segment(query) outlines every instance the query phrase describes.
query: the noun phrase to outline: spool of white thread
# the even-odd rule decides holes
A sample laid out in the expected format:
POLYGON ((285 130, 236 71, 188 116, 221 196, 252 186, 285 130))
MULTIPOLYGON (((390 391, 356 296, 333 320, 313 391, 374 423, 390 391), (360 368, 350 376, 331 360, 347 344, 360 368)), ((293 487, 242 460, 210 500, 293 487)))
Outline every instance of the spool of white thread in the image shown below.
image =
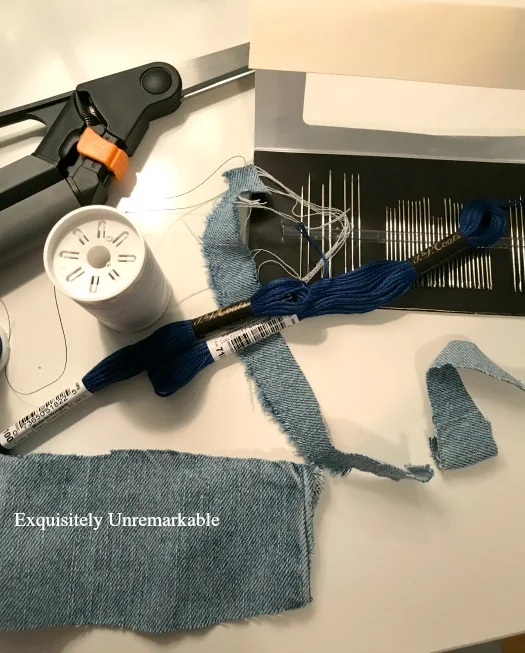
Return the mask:
POLYGON ((103 323, 116 330, 131 332, 147 328, 157 321, 166 310, 171 292, 168 282, 142 235, 125 214, 111 207, 95 205, 77 209, 63 217, 53 228, 47 238, 44 249, 44 263, 46 271, 54 286, 81 306, 103 323))

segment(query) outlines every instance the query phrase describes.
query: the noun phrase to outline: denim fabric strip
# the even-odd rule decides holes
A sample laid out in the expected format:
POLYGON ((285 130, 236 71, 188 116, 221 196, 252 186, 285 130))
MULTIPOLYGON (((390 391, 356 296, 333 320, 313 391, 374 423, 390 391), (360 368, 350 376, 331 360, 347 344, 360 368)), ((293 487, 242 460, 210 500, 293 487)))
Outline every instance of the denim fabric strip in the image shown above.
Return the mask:
POLYGON ((116 451, 108 455, 88 456, 38 454, 0 457, 0 539, 4 559, 0 568, 0 630, 18 630, 67 625, 112 626, 153 633, 204 627, 230 620, 280 612, 304 606, 310 602, 310 558, 313 546, 312 517, 323 483, 323 472, 311 465, 196 455, 166 451, 116 451), (70 514, 91 519, 91 526, 30 525, 40 517, 58 517, 68 518, 70 514), (124 525, 123 516, 132 518, 173 517, 175 525, 124 525), (198 512, 201 526, 187 521, 198 512), (98 530, 94 517, 103 517, 98 530), (179 514, 187 523, 181 526, 179 514))
MULTIPOLYGON (((395 480, 410 479, 426 482, 432 478, 434 470, 428 465, 399 467, 378 461, 362 454, 345 453, 336 449, 331 442, 316 398, 308 382, 281 335, 277 334, 238 353, 245 365, 248 376, 254 380, 261 404, 275 419, 292 443, 299 454, 309 461, 334 473, 345 474, 353 468, 395 480)), ((240 217, 235 201, 240 194, 247 192, 265 192, 266 188, 258 176, 254 166, 250 165, 228 171, 225 175, 229 182, 229 189, 209 216, 203 239, 203 251, 208 264, 210 284, 219 305, 226 305, 248 298, 259 288, 256 267, 248 247, 240 238, 240 217)))
POLYGON ((463 368, 477 370, 525 391, 525 385, 496 365, 473 343, 468 341, 451 341, 441 352, 427 371, 426 379, 429 398, 431 403, 435 433, 429 440, 431 452, 439 468, 445 470, 465 467, 497 455, 498 451, 492 432, 491 424, 483 416, 466 390, 458 370, 463 368))

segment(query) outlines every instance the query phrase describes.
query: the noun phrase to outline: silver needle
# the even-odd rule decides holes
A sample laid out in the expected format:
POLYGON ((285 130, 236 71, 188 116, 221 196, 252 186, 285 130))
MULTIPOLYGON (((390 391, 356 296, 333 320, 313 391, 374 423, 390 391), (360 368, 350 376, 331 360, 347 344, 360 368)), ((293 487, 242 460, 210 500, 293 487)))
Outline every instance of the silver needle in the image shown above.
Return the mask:
POLYGON ((479 260, 481 279, 480 278, 481 287, 484 289, 488 289, 489 286, 488 281, 488 271, 486 263, 487 263, 486 258, 486 248, 479 248, 479 260))
POLYGON ((395 208, 393 208, 392 211, 392 237, 394 241, 394 259, 396 262, 398 257, 397 252, 397 242, 398 244, 397 235, 397 212, 395 208))
POLYGON ((394 207, 393 212, 393 222, 394 244, 394 260, 398 260, 398 222, 396 209, 394 207))
MULTIPOLYGON (((426 249, 428 245, 428 236, 426 220, 426 198, 423 198, 422 213, 422 219, 423 229, 422 233, 423 239, 423 245, 422 249, 426 249)), ((423 276, 424 282, 427 287, 431 286, 430 280, 430 276, 431 275, 427 274, 423 276)))
POLYGON ((395 229, 395 209, 389 209, 389 213, 391 233, 390 240, 391 238, 391 246, 392 260, 396 260, 396 252, 395 229))
MULTIPOLYGON (((441 239, 440 232, 440 225, 438 216, 433 216, 433 231, 435 228, 435 236, 433 240, 433 245, 441 239)), ((435 268, 435 276, 436 286, 440 288, 441 282, 442 266, 438 266, 440 267, 435 268)))
MULTIPOLYGON (((324 256, 325 252, 325 193, 325 187, 323 183, 321 186, 321 230, 322 234, 321 243, 321 250, 324 256)), ((321 269, 320 272, 321 278, 323 278, 324 270, 325 269, 321 269)))
MULTIPOLYGON (((303 254, 303 241, 304 239, 302 235, 301 235, 299 243, 299 276, 302 280, 303 274, 302 275, 303 254)), ((303 223, 304 213, 304 185, 301 188, 301 206, 300 213, 301 223, 303 223)))
MULTIPOLYGON (((454 287, 458 287, 459 283, 458 274, 458 258, 454 257, 451 262, 453 283, 454 287)), ((447 202, 450 231, 451 234, 455 233, 455 227, 453 218, 451 198, 449 197, 447 202)))
MULTIPOLYGON (((446 198, 443 199, 444 211, 444 215, 445 225, 447 236, 451 233, 447 208, 447 203, 446 198)), ((448 267, 448 286, 449 288, 453 287, 453 273, 452 260, 449 260, 447 267, 448 267)))
POLYGON ((410 201, 410 219, 409 223, 410 229, 410 236, 409 240, 410 244, 410 256, 414 256, 418 253, 417 246, 417 237, 416 233, 417 227, 417 201, 410 201))
POLYGON ((397 215, 397 251, 397 256, 398 260, 403 260, 402 249, 402 224, 401 217, 402 213, 399 207, 397 215))
MULTIPOLYGON (((417 203, 418 228, 418 252, 422 251, 424 247, 424 239, 422 217, 422 204, 420 199, 417 203)), ((426 278, 424 274, 423 276, 419 278, 418 283, 422 286, 426 286, 426 278)))
POLYGON ((386 243, 386 259, 391 261, 390 250, 390 211, 388 205, 385 209, 385 221, 386 243))
POLYGON ((509 198, 509 221, 510 225, 511 247, 512 264, 513 272, 513 283, 514 291, 517 291, 516 271, 515 252, 515 245, 514 232, 513 221, 512 208, 511 203, 509 198))
POLYGON ((476 262, 477 258, 477 250, 475 249, 470 252, 469 256, 472 278, 472 288, 475 289, 479 287, 479 282, 477 272, 476 262))
POLYGON ((491 255, 491 251, 489 247, 484 247, 481 254, 482 262, 482 269, 484 269, 484 273, 485 277, 486 285, 489 289, 492 289, 492 270, 491 255))
MULTIPOLYGON (((458 288, 464 288, 464 270, 462 258, 462 254, 456 257, 457 265, 458 284, 458 288)), ((457 203, 453 203, 454 213, 454 231, 457 232, 459 228, 459 219, 457 207, 457 203)))
MULTIPOLYGON (((425 249, 431 246, 433 241, 432 236, 432 231, 427 198, 424 198, 424 212, 425 226, 426 238, 425 249)), ((429 286, 435 287, 434 271, 433 270, 428 273, 427 277, 429 286)))
MULTIPOLYGON (((464 287, 469 288, 471 286, 470 282, 469 263, 468 259, 469 255, 466 251, 462 256, 462 261, 464 280, 464 287)), ((457 228, 459 229, 460 220, 461 214, 461 205, 458 201, 456 204, 457 209, 457 228)))
MULTIPOLYGON (((523 221, 523 207, 522 200, 520 194, 520 214, 521 236, 521 253, 523 264, 523 272, 525 272, 525 231, 523 221)), ((521 286, 523 278, 520 281, 520 290, 521 286)), ((517 223, 518 217, 516 212, 516 221, 517 223)))
MULTIPOLYGON (((459 288, 459 257, 455 256, 451 261, 453 269, 453 282, 455 288, 459 288)), ((452 234, 456 232, 455 221, 454 216, 452 210, 452 206, 451 199, 449 196, 448 203, 448 212, 450 224, 450 230, 452 234)))
POLYGON ((516 248, 517 270, 518 288, 519 292, 522 292, 522 277, 523 279, 522 271, 520 251, 520 233, 518 219, 517 203, 514 201, 514 210, 515 224, 516 232, 515 230, 516 238, 516 248))
POLYGON ((477 289, 484 289, 485 287, 484 279, 482 279, 482 267, 481 263, 482 251, 480 248, 476 248, 472 254, 473 269, 475 280, 474 287, 477 289))
MULTIPOLYGON (((347 188, 346 173, 344 173, 343 178, 343 209, 346 217, 347 207, 347 188)), ((344 246, 344 268, 345 274, 348 270, 347 265, 347 239, 345 239, 344 246)))
MULTIPOLYGON (((465 288, 471 288, 472 286, 470 275, 470 269, 469 265, 470 253, 468 249, 463 255, 463 271, 465 276, 464 283, 465 288)), ((461 223, 461 206, 462 206, 460 202, 458 202, 458 230, 461 223)))
MULTIPOLYGON (((474 269, 474 252, 470 249, 465 252, 465 259, 467 266, 467 270, 468 288, 475 288, 474 269)), ((459 223, 461 220, 461 214, 463 211, 463 202, 461 202, 459 206, 459 216, 458 229, 459 227, 459 223)))
MULTIPOLYGON (((430 214, 430 204, 428 196, 426 199, 426 211, 428 226, 428 247, 432 247, 436 240, 434 225, 432 218, 430 214)), ((436 288, 436 271, 437 270, 433 269, 428 276, 431 281, 432 288, 436 288)))
MULTIPOLYGON (((418 221, 417 208, 418 204, 417 201, 412 201, 411 204, 411 258, 418 254, 418 244, 417 239, 418 221)), ((419 277, 416 282, 419 287, 421 285, 419 277)))
MULTIPOLYGON (((467 263, 466 254, 464 253, 459 256, 461 272, 461 288, 468 288, 467 263)), ((460 216, 460 206, 459 202, 455 202, 454 204, 456 231, 459 230, 460 216)))
POLYGON ((482 269, 481 262, 482 250, 478 247, 474 252, 474 256, 476 275, 477 280, 475 287, 479 289, 484 289, 485 287, 484 279, 482 279, 482 269))
MULTIPOLYGON (((467 257, 466 253, 462 253, 460 257, 461 265, 462 279, 461 283, 463 288, 467 288, 469 284, 468 283, 468 275, 467 270, 468 268, 467 257)), ((456 201, 455 205, 456 221, 456 230, 459 230, 460 218, 460 203, 456 201)))
MULTIPOLYGON (((427 198, 428 204, 428 208, 429 224, 431 224, 431 246, 436 242, 436 222, 431 214, 429 202, 429 198, 427 198)), ((433 280, 433 286, 437 288, 439 279, 438 276, 438 270, 436 267, 432 272, 433 280)))
POLYGON ((357 198, 358 220, 358 238, 359 236, 358 245, 358 265, 360 266, 362 265, 361 250, 361 204, 360 181, 360 174, 358 174, 357 179, 357 198))
POLYGON ((401 220, 402 238, 402 258, 405 259, 407 258, 407 253, 406 230, 406 219, 405 202, 403 199, 402 206, 402 216, 401 220))
POLYGON ((411 214, 411 202, 407 200, 407 257, 412 257, 412 228, 411 223, 412 219, 411 214))
MULTIPOLYGON (((412 243, 412 257, 418 253, 418 244, 417 240, 418 236, 418 223, 417 204, 417 200, 412 203, 412 222, 413 226, 412 243)), ((419 278, 416 283, 420 286, 419 278)))
MULTIPOLYGON (((308 179, 308 193, 307 216, 307 232, 310 237, 311 221, 311 175, 309 172, 308 179)), ((307 252, 306 263, 307 273, 311 272, 310 271, 310 247, 308 247, 307 252)))
MULTIPOLYGON (((411 257, 415 256, 418 252, 418 212, 417 214, 418 202, 414 200, 411 204, 411 218, 412 216, 411 225, 411 257)), ((416 286, 421 286, 421 277, 419 277, 416 282, 416 286)))
POLYGON ((411 256, 415 256, 417 252, 416 232, 417 224, 417 220, 416 207, 417 203, 413 201, 411 204, 411 256))
POLYGON ((351 256, 352 270, 356 269, 355 268, 354 261, 354 252, 355 248, 354 237, 354 176, 352 173, 351 178, 351 225, 352 229, 351 250, 351 256))
MULTIPOLYGON (((442 217, 436 215, 435 219, 437 222, 438 241, 443 239, 443 224, 442 217)), ((439 281, 439 287, 444 287, 444 270, 445 266, 441 265, 438 269, 439 281)))
POLYGON ((412 257, 414 253, 414 210, 413 203, 412 201, 408 203, 408 218, 409 240, 409 249, 408 253, 409 257, 412 257))
POLYGON ((479 260, 481 275, 481 279, 480 283, 482 288, 486 289, 489 287, 488 276, 487 253, 487 248, 479 248, 479 260))
MULTIPOLYGON (((328 193, 329 197, 329 222, 328 226, 329 240, 329 252, 332 248, 332 172, 330 169, 329 174, 329 189, 328 193)), ((332 276, 332 257, 330 253, 329 266, 329 278, 333 277, 332 276)))
MULTIPOLYGON (((445 288, 447 284, 448 272, 447 274, 448 263, 442 267, 442 287, 445 288)), ((442 239, 444 239, 448 234, 447 235, 447 230, 444 218, 444 216, 441 216, 440 219, 442 239)))
MULTIPOLYGON (((469 288, 475 288, 475 271, 474 260, 475 252, 471 250, 467 250, 465 257, 467 262, 468 284, 469 288)), ((460 211, 462 212, 464 207, 464 203, 460 203, 460 211)))
MULTIPOLYGON (((429 246, 432 246, 436 241, 436 224, 434 219, 431 213, 430 200, 427 196, 427 213, 429 228, 429 246)), ((438 283, 438 269, 434 268, 431 272, 432 283, 433 287, 437 287, 438 283)))
POLYGON ((488 277, 489 287, 492 291, 493 286, 492 267, 492 254, 491 250, 488 246, 486 249, 487 262, 488 270, 488 277))
POLYGON ((398 206, 396 222, 396 239, 398 256, 398 260, 402 260, 402 252, 401 229, 401 202, 402 201, 398 200, 398 206))
MULTIPOLYGON (((465 266, 464 256, 462 255, 458 258, 459 276, 459 288, 465 288, 466 284, 465 279, 466 279, 465 266)), ((454 220, 455 230, 458 231, 459 227, 459 205, 456 201, 454 204, 454 220)))
MULTIPOLYGON (((472 250, 467 250, 464 255, 465 266, 466 280, 468 289, 473 287, 473 269, 472 254, 472 250)), ((458 203, 458 230, 461 219, 461 215, 463 208, 463 203, 458 203)))

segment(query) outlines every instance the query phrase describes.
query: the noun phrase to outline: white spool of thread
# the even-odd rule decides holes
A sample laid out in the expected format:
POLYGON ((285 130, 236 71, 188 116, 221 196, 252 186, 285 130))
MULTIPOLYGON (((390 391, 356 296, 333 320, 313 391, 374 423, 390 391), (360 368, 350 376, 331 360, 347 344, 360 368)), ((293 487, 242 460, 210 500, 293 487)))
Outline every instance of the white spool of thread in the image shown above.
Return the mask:
POLYGON ((111 207, 95 205, 77 209, 63 217, 53 228, 47 238, 44 249, 44 263, 47 274, 55 287, 68 296, 109 327, 119 331, 135 331, 147 328, 157 321, 166 310, 171 292, 168 282, 142 235, 125 214, 111 207))

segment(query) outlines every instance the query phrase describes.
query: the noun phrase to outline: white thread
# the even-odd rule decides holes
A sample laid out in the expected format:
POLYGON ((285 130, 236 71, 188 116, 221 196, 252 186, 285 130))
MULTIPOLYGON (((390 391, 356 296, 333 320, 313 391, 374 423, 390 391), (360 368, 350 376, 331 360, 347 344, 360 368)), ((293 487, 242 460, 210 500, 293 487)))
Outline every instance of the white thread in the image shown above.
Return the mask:
POLYGON ((183 192, 176 195, 166 197, 165 199, 173 199, 189 194, 195 190, 202 186, 216 174, 224 166, 231 161, 237 158, 242 159, 244 167, 246 164, 246 158, 242 155, 233 155, 224 161, 211 173, 203 180, 199 184, 188 190, 183 192))
POLYGON ((44 250, 44 263, 47 274, 55 286, 106 325, 119 331, 135 331, 147 328, 159 319, 166 309, 171 293, 170 287, 156 260, 141 234, 128 217, 113 208, 104 206, 90 206, 75 210, 60 220, 48 235, 44 250))
MULTIPOLYGON (((302 223, 300 214, 296 212, 297 206, 309 207, 311 216, 321 215, 325 216, 324 226, 311 227, 310 231, 324 229, 333 224, 340 225, 337 238, 330 248, 324 254, 325 258, 329 261, 343 248, 346 241, 351 232, 351 225, 348 215, 350 208, 345 211, 333 207, 327 208, 307 201, 266 171, 256 166, 256 171, 261 178, 265 178, 276 184, 278 188, 268 187, 269 193, 283 196, 295 201, 290 214, 279 211, 259 200, 251 200, 241 197, 237 199, 236 205, 252 208, 262 208, 297 224, 302 223)), ((276 264, 295 277, 299 279, 299 274, 281 258, 269 251, 259 249, 251 253, 255 256, 263 251, 271 254, 274 258, 262 263, 258 269, 267 264, 272 263, 276 264)), ((303 281, 308 282, 318 274, 324 267, 324 262, 321 258, 307 274, 302 277, 303 281)))
MULTIPOLYGON (((224 191, 216 195, 194 205, 179 207, 173 207, 153 208, 136 210, 130 211, 126 211, 126 214, 137 214, 155 212, 171 212, 194 209, 204 205, 223 196, 227 191, 224 191)), ((187 191, 186 195, 192 191, 187 191)))
MULTIPOLYGON (((16 395, 28 406, 34 408, 34 406, 25 401, 22 397, 35 394, 59 381, 65 374, 68 362, 68 345, 64 326, 58 302, 57 289, 53 286, 53 293, 56 310, 64 345, 64 362, 61 371, 58 376, 35 389, 29 392, 23 392, 14 387, 9 377, 8 371, 8 367, 5 368, 5 376, 7 384, 16 395)), ((9 328, 8 338, 10 343, 14 332, 16 333, 15 322, 11 323, 10 315, 6 304, 0 298, 0 303, 2 303, 6 312, 9 328)))
MULTIPOLYGON (((204 185, 208 181, 228 163, 238 158, 242 160, 244 165, 246 165, 246 160, 244 156, 239 154, 240 155, 233 155, 224 161, 212 172, 203 180, 193 187, 181 193, 163 198, 164 201, 169 200, 176 199, 192 193, 196 190, 204 185)), ((166 211, 165 212, 186 210, 190 210, 204 205, 223 196, 228 191, 224 191, 212 197, 193 205, 180 207, 155 208, 147 209, 149 208, 126 211, 126 214, 156 212, 166 211)), ((172 225, 170 225, 166 231, 169 231, 172 225)))
POLYGON ((274 257, 274 259, 266 260, 258 266, 257 271, 259 272, 261 268, 265 265, 269 264, 273 264, 277 265, 286 272, 295 278, 300 280, 299 274, 296 270, 283 259, 276 254, 264 248, 259 248, 261 249, 252 250, 251 253, 254 259, 255 259, 257 255, 261 253, 265 253, 269 254, 274 257))

